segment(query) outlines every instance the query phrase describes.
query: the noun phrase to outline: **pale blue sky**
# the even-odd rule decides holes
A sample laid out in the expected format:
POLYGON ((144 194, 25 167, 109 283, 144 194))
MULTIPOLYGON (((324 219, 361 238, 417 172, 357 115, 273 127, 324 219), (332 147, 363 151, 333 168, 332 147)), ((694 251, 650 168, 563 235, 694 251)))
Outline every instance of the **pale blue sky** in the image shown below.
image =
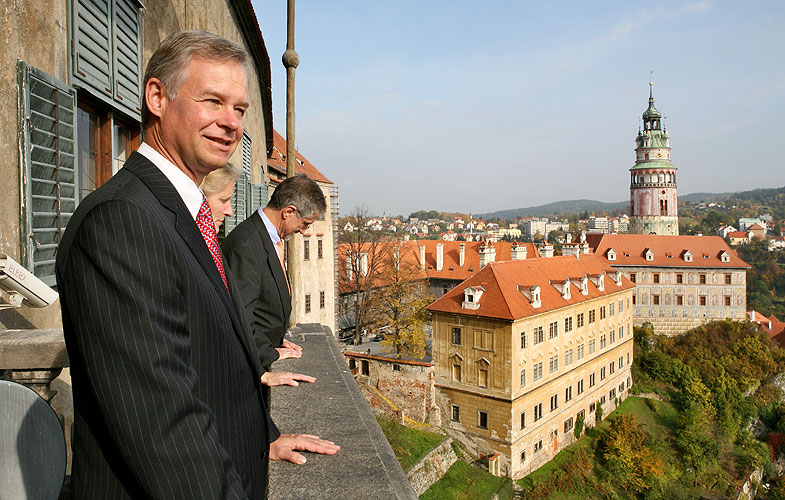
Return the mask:
MULTIPOLYGON (((679 193, 722 192, 785 185, 785 126, 785 2, 778 0, 668 2, 572 1, 352 1, 296 0, 296 48, 302 61, 296 72, 297 148, 339 187, 342 214, 362 203, 374 213, 404 214, 421 209, 480 213, 579 198, 618 201, 629 199, 629 169, 634 162, 634 142, 641 114, 647 106, 649 71, 654 69, 654 96, 671 136, 671 161, 679 170, 679 193)), ((285 71, 280 61, 286 38, 286 0, 252 0, 272 62, 275 127, 285 136, 285 71)))

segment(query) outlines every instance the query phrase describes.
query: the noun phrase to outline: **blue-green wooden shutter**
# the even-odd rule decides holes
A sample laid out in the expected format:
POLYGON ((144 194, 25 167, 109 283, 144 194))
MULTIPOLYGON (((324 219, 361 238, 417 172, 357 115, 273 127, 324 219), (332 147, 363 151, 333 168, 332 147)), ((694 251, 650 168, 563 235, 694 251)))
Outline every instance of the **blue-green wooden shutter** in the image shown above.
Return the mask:
POLYGON ((22 185, 22 195, 21 228, 22 232, 21 259, 23 265, 50 286, 55 285, 55 260, 57 248, 63 232, 78 203, 78 177, 76 173, 76 93, 74 89, 24 62, 19 61, 20 138, 22 185))
POLYGON ((249 185, 249 208, 247 213, 250 215, 260 207, 266 205, 268 193, 266 184, 262 183, 261 184, 251 183, 249 185))
POLYGON ((241 143, 241 152, 242 172, 236 182, 231 200, 233 216, 224 218, 222 229, 224 236, 231 232, 234 228, 247 217, 248 209, 248 194, 250 181, 251 157, 251 139, 244 131, 241 143))
POLYGON ((72 48, 74 55, 73 73, 74 83, 85 85, 105 99, 111 99, 113 93, 112 88, 112 56, 111 51, 112 41, 110 18, 111 0, 73 0, 72 48))
POLYGON ((139 9, 142 5, 136 0, 73 0, 72 25, 73 83, 77 86, 90 90, 92 94, 135 119, 139 120, 141 116, 141 37, 139 9))
POLYGON ((114 90, 113 95, 117 105, 122 108, 131 116, 140 119, 141 115, 141 38, 138 6, 136 0, 115 0, 113 12, 113 25, 114 55, 113 59, 114 81, 114 90))

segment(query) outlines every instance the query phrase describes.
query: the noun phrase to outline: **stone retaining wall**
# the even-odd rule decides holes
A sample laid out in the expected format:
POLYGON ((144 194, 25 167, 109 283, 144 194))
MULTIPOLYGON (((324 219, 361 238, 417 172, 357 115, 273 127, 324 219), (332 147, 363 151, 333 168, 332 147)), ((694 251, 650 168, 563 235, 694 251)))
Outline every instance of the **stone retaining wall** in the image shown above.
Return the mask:
POLYGON ((432 450, 416 464, 407 471, 407 476, 410 483, 418 496, 422 495, 433 484, 443 477, 446 472, 457 459, 457 457, 452 447, 452 438, 447 438, 432 450))

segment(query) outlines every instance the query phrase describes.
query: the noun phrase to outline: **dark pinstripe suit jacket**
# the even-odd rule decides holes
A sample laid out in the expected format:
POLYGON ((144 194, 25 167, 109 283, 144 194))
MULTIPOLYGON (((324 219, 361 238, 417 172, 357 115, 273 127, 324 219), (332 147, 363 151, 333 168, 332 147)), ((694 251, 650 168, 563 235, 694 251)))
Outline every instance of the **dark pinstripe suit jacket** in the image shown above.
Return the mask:
POLYGON ((110 181, 85 198, 67 226, 57 257, 57 280, 60 293, 65 337, 71 364, 75 412, 72 487, 75 499, 263 499, 269 443, 280 435, 267 414, 259 380, 263 372, 245 320, 232 275, 226 271, 232 298, 228 294, 199 230, 174 187, 152 163, 136 152, 110 181))
POLYGON ((222 249, 233 275, 236 276, 243 306, 249 320, 262 365, 266 370, 279 357, 275 348, 280 347, 288 326, 291 309, 291 299, 285 276, 279 260, 278 254, 260 215, 256 212, 237 226, 226 238, 222 244, 222 249))

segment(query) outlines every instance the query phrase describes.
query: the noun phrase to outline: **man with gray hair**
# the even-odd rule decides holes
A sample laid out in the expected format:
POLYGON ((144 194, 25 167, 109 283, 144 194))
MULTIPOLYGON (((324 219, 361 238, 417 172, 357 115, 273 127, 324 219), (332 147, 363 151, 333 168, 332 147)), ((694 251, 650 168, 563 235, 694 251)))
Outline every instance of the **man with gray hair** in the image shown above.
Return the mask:
POLYGON ((326 201, 321 189, 316 182, 304 175, 297 175, 283 181, 275 190, 267 206, 259 208, 255 213, 240 224, 227 236, 222 245, 229 267, 237 279, 243 306, 249 319, 262 366, 269 370, 272 363, 278 359, 297 358, 301 356, 301 347, 283 338, 288 327, 291 310, 291 295, 284 264, 283 241, 296 233, 302 233, 316 220, 322 217, 326 209, 326 201))
POLYGON ((91 500, 158 499, 264 499, 267 459, 284 459, 299 463, 306 461, 295 449, 335 454, 339 447, 315 436, 280 434, 269 416, 262 385, 296 384, 311 377, 267 372, 262 368, 241 306, 235 279, 226 268, 219 249, 210 207, 199 187, 206 174, 225 165, 243 136, 243 117, 249 105, 245 50, 235 44, 206 32, 190 31, 175 33, 163 41, 148 65, 143 90, 144 142, 112 179, 85 198, 72 216, 59 247, 56 268, 66 344, 71 364, 74 406, 72 497, 91 500))

